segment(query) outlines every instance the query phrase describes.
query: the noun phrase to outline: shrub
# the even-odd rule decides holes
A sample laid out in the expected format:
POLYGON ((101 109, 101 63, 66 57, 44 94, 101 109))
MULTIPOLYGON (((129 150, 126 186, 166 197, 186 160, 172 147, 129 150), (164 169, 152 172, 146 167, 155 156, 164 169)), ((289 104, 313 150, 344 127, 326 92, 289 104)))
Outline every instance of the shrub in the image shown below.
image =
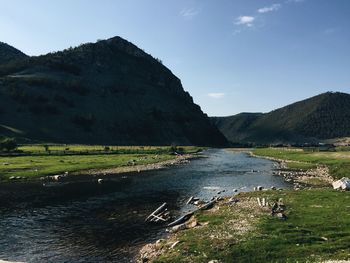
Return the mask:
POLYGON ((18 147, 16 140, 12 138, 6 138, 0 141, 0 151, 4 151, 9 152, 17 149, 17 145, 18 147))
POLYGON ((49 150, 49 145, 46 144, 44 145, 43 146, 46 152, 50 151, 49 150))
POLYGON ((110 147, 109 146, 105 146, 104 149, 104 151, 110 151, 110 147))

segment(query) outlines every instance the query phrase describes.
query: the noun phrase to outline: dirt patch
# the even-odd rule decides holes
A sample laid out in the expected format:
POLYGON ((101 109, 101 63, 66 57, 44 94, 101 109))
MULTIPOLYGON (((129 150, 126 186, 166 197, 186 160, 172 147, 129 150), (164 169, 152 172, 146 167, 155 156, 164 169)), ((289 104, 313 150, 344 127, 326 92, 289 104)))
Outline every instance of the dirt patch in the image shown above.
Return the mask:
POLYGON ((214 244, 219 247, 224 246, 227 242, 232 243, 238 243, 245 239, 249 234, 255 230, 255 226, 261 215, 270 213, 270 209, 260 207, 256 199, 252 197, 238 197, 239 201, 226 198, 216 203, 213 208, 196 214, 189 220, 188 225, 193 226, 172 234, 166 239, 161 239, 154 243, 148 244, 141 248, 135 262, 151 262, 161 256, 170 257, 177 253, 186 253, 187 243, 208 239, 214 244))

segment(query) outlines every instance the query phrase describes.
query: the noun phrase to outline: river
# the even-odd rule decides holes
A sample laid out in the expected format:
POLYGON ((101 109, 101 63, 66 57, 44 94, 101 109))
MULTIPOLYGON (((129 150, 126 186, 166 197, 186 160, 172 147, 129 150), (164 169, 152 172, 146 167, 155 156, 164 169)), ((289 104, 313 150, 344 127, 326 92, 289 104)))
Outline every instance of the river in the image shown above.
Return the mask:
POLYGON ((268 160, 251 157, 243 152, 235 153, 217 149, 211 149, 202 154, 207 157, 193 160, 188 164, 157 171, 150 171, 132 175, 123 176, 119 175, 99 185, 95 180, 82 181, 44 186, 39 182, 13 183, 1 183, 0 188, 0 259, 30 262, 130 262, 141 246, 150 241, 154 241, 164 235, 164 227, 160 225, 154 225, 144 222, 145 217, 162 203, 167 202, 172 213, 177 215, 194 208, 189 205, 185 205, 188 198, 192 195, 204 200, 210 200, 218 191, 222 191, 221 196, 230 196, 234 195, 233 189, 240 191, 250 191, 256 186, 286 188, 290 187, 281 177, 273 176, 274 163, 268 160))

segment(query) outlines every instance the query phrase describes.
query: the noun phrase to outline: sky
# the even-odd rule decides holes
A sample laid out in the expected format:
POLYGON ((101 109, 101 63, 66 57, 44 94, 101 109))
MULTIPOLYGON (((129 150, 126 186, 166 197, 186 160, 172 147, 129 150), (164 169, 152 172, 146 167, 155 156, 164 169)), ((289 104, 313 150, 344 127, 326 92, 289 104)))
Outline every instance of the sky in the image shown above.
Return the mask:
POLYGON ((184 88, 209 116, 224 116, 236 114, 240 112, 267 112, 290 103, 329 91, 338 91, 350 93, 350 0, 156 0, 0 0, 0 41, 8 43, 29 55, 40 55, 88 42, 120 36, 126 39, 162 61, 182 82, 184 88))

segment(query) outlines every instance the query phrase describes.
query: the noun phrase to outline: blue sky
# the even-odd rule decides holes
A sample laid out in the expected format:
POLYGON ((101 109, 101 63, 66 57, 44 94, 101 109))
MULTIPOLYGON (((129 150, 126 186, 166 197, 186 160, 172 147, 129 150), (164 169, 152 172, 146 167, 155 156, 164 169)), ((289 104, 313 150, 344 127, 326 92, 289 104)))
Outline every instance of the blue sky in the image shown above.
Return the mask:
POLYGON ((350 92, 350 0, 344 0, 175 0, 73 0, 0 0, 0 40, 14 46, 29 55, 37 55, 118 35, 132 42, 152 55, 161 59, 181 80, 185 90, 189 91, 195 101, 208 115, 222 116, 235 114, 241 112, 266 112, 295 101, 328 91, 337 91, 350 92))

